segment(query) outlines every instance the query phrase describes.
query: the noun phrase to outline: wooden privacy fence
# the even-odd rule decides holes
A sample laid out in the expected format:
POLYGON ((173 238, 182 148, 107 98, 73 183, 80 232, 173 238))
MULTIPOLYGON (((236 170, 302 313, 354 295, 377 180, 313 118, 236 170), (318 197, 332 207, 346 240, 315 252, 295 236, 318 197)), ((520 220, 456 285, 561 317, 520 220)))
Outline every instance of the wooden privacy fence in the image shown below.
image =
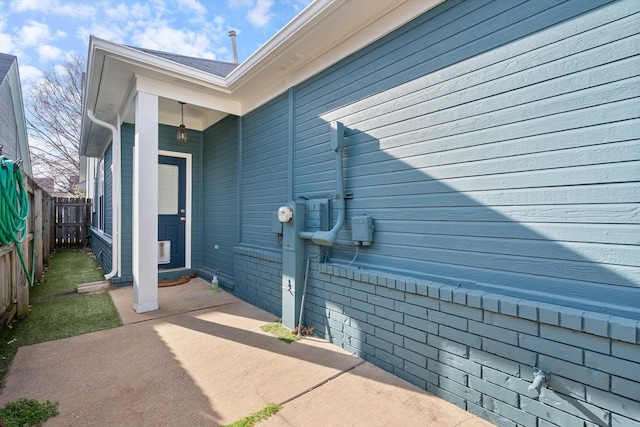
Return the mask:
MULTIPOLYGON (((45 192, 30 178, 23 173, 24 186, 29 198, 29 214, 27 220, 26 236, 20 247, 30 276, 33 271, 34 283, 42 279, 43 269, 54 249, 54 200, 45 192)), ((16 315, 21 318, 27 316, 29 309, 29 285, 27 277, 23 269, 14 243, 7 245, 0 245, 0 327, 4 327, 16 315)))
MULTIPOLYGON (((46 193, 30 178, 23 173, 24 186, 29 198, 29 214, 27 220, 26 236, 20 247, 29 275, 33 274, 34 284, 42 279, 43 269, 55 248, 65 246, 83 246, 88 243, 89 227, 91 216, 91 201, 78 198, 53 198, 46 193)), ((0 329, 16 316, 20 318, 25 317, 29 310, 29 281, 23 269, 15 244, 0 246, 0 329)))
POLYGON ((91 200, 86 200, 82 198, 65 198, 59 197, 55 199, 55 243, 56 247, 69 246, 84 246, 88 243, 89 235, 89 228, 91 221, 91 200))

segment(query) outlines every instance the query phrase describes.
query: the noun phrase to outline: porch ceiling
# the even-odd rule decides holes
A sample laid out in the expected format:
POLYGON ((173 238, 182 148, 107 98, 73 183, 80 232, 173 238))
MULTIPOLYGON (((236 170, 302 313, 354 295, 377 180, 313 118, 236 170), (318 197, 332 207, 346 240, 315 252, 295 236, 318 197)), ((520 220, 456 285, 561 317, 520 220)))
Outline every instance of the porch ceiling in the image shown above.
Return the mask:
MULTIPOLYGON (((104 50, 96 49, 89 71, 94 80, 87 88, 85 109, 92 110, 97 118, 115 125, 119 117, 121 122, 135 123, 135 115, 132 106, 133 97, 137 91, 145 91, 159 96, 159 120, 161 124, 177 126, 181 123, 181 109, 178 101, 185 102, 184 111, 184 122, 188 129, 203 130, 230 113, 237 113, 238 103, 233 101, 228 94, 212 85, 206 86, 195 82, 188 78, 162 72, 141 62, 137 62, 104 50)), ((85 119, 82 139, 86 142, 84 155, 91 157, 100 156, 111 136, 108 130, 85 119)))

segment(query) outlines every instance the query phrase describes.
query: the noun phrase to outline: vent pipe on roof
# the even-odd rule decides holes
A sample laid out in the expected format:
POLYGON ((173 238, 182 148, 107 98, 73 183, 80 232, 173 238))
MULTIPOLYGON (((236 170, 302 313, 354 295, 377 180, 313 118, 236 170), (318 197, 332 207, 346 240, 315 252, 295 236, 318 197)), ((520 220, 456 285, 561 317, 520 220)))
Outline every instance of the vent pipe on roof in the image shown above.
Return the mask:
POLYGON ((232 47, 234 58, 234 63, 238 64, 238 56, 236 44, 236 31, 232 30, 228 32, 228 34, 231 39, 232 47))

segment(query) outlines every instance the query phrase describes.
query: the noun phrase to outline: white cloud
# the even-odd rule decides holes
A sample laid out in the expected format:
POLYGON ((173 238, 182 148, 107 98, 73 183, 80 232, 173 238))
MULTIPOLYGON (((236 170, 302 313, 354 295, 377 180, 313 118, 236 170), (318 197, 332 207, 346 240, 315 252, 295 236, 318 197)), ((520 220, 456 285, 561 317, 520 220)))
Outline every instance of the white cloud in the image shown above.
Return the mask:
POLYGON ((86 27, 82 26, 78 28, 77 33, 78 38, 84 43, 88 44, 90 35, 93 35, 99 38, 117 43, 124 43, 125 39, 124 35, 120 27, 107 24, 104 25, 95 23, 90 27, 86 27))
POLYGON ((153 8, 154 4, 148 3, 141 4, 141 3, 128 4, 126 5, 121 3, 114 7, 110 7, 106 6, 104 10, 107 17, 115 21, 144 20, 154 19, 154 16, 162 15, 164 7, 164 3, 160 3, 161 10, 159 11, 153 8))
POLYGON ((62 57, 62 50, 54 46, 50 45, 40 45, 38 48, 38 52, 41 63, 45 63, 49 61, 56 60, 62 57))
POLYGON ((65 76, 67 73, 67 68, 62 64, 58 64, 53 67, 53 69, 54 73, 58 76, 61 77, 65 76))
POLYGON ((49 8, 50 2, 33 0, 13 0, 10 6, 12 10, 16 12, 33 11, 38 11, 36 10, 44 11, 49 8))
POLYGON ((89 18, 94 16, 97 14, 97 10, 95 6, 88 4, 83 4, 73 3, 71 4, 65 4, 58 7, 54 10, 51 10, 50 13, 54 13, 58 15, 69 17, 78 18, 89 18))
POLYGON ((228 0, 228 6, 230 9, 247 8, 252 7, 254 4, 254 0, 228 0))
MULTIPOLYGON (((206 8, 197 0, 178 0, 178 7, 190 10, 200 15, 204 15, 208 14, 206 8)), ((202 19, 205 16, 201 16, 202 19)))
POLYGON ((312 1, 313 0, 294 0, 292 4, 293 10, 297 13, 301 11, 309 5, 312 1))
POLYGON ((46 24, 32 20, 30 20, 27 25, 23 26, 19 31, 19 45, 24 46, 37 46, 51 40, 53 37, 48 26, 46 24))
POLYGON ((116 21, 126 19, 130 16, 130 7, 122 3, 115 6, 111 6, 107 5, 104 9, 105 13, 108 18, 116 21))
POLYGON ((2 52, 10 54, 14 51, 15 47, 12 38, 10 34, 2 33, 0 33, 0 44, 2 52))
POLYGON ((222 16, 218 15, 214 17, 213 22, 215 24, 219 26, 223 25, 226 21, 226 19, 222 16))
POLYGON ((274 15, 274 13, 270 10, 273 5, 273 0, 257 0, 256 4, 252 9, 248 11, 246 16, 249 22, 253 25, 257 27, 263 27, 269 24, 274 15))
POLYGON ((19 72, 21 81, 23 88, 23 92, 26 92, 24 88, 29 87, 43 77, 43 72, 39 69, 33 66, 27 65, 23 65, 19 63, 19 72))
POLYGON ((79 18, 86 18, 94 16, 96 13, 96 8, 92 5, 73 2, 74 3, 62 3, 58 0, 12 0, 10 7, 14 12, 19 12, 36 11, 70 17, 79 18))
POLYGON ((165 25, 158 27, 149 27, 137 32, 131 37, 134 45, 140 47, 174 53, 187 56, 198 57, 210 59, 216 59, 215 55, 211 50, 210 37, 206 33, 173 29, 165 25))
POLYGON ((4 3, 0 0, 0 31, 4 31, 5 28, 7 23, 7 13, 4 7, 4 3))
MULTIPOLYGON (((158 18, 162 16, 166 13, 170 13, 176 12, 173 10, 168 8, 165 1, 163 0, 151 0, 149 2, 156 14, 155 17, 158 18)), ((136 5, 138 5, 137 2, 136 5)))

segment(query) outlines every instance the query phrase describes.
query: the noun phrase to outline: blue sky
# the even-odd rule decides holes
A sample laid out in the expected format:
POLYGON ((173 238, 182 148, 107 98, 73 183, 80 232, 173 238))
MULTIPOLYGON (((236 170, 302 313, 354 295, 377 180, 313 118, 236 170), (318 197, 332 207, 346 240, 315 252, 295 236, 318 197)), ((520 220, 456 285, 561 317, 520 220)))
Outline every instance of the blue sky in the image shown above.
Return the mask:
POLYGON ((237 43, 240 63, 247 58, 309 4, 311 0, 86 0, 0 0, 0 52, 17 55, 23 89, 39 77, 42 70, 63 62, 69 54, 75 53, 86 60, 89 36, 93 35, 113 42, 186 55, 233 62, 233 56, 228 31, 234 29, 237 33, 237 43))

